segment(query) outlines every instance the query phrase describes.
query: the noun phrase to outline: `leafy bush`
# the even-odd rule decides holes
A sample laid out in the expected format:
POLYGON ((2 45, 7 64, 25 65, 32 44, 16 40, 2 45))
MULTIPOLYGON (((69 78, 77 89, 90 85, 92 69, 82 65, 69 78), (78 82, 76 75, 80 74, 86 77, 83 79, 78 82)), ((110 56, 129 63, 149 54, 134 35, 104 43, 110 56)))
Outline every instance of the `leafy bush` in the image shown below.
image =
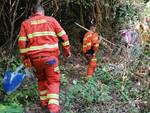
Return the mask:
POLYGON ((0 112, 3 113, 22 113, 24 108, 23 106, 26 106, 37 102, 35 101, 38 101, 38 95, 36 81, 34 78, 25 78, 21 86, 15 91, 9 95, 6 94, 3 89, 2 82, 4 74, 3 73, 8 69, 12 71, 15 71, 16 69, 20 64, 21 63, 20 60, 13 56, 13 57, 6 56, 4 53, 0 58, 1 59, 0 62, 1 66, 0 67, 0 98, 0 112))
MULTIPOLYGON (((95 76, 95 77, 87 82, 86 82, 83 80, 73 80, 73 84, 72 82, 70 85, 68 81, 67 83, 69 87, 65 90, 61 91, 60 97, 62 102, 61 104, 63 105, 63 113, 78 112, 86 112, 87 109, 89 109, 89 106, 95 104, 93 103, 98 103, 96 104, 103 102, 109 101, 113 98, 109 95, 110 93, 110 87, 105 84, 102 84, 100 80, 100 76, 95 76)), ((67 80, 63 76, 62 80, 63 84, 67 80)), ((91 112, 89 111, 88 111, 89 113, 91 112)))
POLYGON ((8 105, 4 105, 0 104, 0 112, 3 113, 23 113, 23 109, 22 106, 15 103, 11 103, 11 105, 10 103, 8 107, 8 105))
POLYGON ((131 4, 127 3, 125 4, 120 4, 116 9, 116 14, 115 19, 118 25, 128 27, 131 25, 132 26, 137 20, 139 16, 139 13, 136 11, 139 11, 135 8, 137 7, 131 4))

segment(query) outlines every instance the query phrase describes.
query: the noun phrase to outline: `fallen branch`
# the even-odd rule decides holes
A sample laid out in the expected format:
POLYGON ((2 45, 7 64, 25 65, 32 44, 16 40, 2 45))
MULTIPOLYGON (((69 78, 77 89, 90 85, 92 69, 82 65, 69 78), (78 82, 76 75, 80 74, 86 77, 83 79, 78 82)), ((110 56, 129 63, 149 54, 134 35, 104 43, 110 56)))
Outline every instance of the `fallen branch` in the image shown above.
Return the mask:
MULTIPOLYGON (((100 38, 101 39, 108 43, 112 44, 112 45, 117 47, 118 49, 117 45, 107 40, 101 36, 99 36, 100 38)), ((79 24, 75 22, 76 25, 83 29, 87 31, 91 31, 90 30, 79 24)), ((150 57, 147 56, 142 53, 141 53, 146 59, 150 60, 150 57)), ((129 46, 136 47, 134 45, 130 44, 129 45, 129 46)), ((106 46, 106 45, 105 44, 105 46, 106 46)), ((107 46, 108 48, 108 45, 107 46)), ((111 49, 110 48, 110 50, 111 50, 111 49)))
MULTIPOLYGON (((99 36, 100 38, 101 39, 115 46, 117 46, 117 45, 107 40, 101 36, 99 36)), ((79 24, 75 22, 76 25, 82 28, 87 31, 91 31, 90 30, 79 24)))

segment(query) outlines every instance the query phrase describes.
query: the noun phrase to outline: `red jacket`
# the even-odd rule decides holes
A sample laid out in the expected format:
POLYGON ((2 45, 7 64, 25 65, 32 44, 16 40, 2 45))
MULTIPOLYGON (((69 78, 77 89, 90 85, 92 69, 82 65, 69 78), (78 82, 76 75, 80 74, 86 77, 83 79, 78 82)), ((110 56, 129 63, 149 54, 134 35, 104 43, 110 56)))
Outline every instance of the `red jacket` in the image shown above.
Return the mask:
POLYGON ((47 16, 42 15, 40 12, 38 12, 22 23, 19 35, 20 35, 18 42, 18 44, 20 51, 21 55, 25 56, 36 55, 34 54, 49 52, 54 51, 58 53, 59 53, 58 41, 58 37, 62 37, 61 38, 63 41, 62 45, 64 46, 62 47, 69 47, 69 42, 68 37, 66 33, 60 25, 55 19, 55 18, 47 16))
POLYGON ((98 34, 96 33, 92 33, 94 32, 90 31, 88 32, 84 35, 83 42, 83 53, 85 53, 89 51, 91 49, 93 49, 95 53, 98 49, 99 47, 99 41, 98 34))

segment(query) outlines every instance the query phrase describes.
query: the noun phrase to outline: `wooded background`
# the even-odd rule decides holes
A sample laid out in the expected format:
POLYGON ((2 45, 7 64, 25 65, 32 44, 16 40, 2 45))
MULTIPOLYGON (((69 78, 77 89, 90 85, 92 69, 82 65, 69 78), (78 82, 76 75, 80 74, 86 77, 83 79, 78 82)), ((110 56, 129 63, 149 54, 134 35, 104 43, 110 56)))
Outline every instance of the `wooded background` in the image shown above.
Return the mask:
POLYGON ((138 46, 128 49, 128 48, 120 44, 121 37, 118 30, 129 28, 134 29, 138 22, 140 22, 146 16, 150 14, 150 4, 149 0, 0 0, 0 113, 42 113, 39 106, 39 98, 37 90, 37 82, 35 78, 26 78, 19 89, 10 95, 8 95, 4 92, 2 84, 4 73, 7 69, 13 71, 22 63, 18 56, 19 56, 17 41, 21 23, 31 15, 31 9, 32 5, 38 3, 42 4, 46 12, 46 15, 55 17, 60 23, 67 33, 71 42, 72 50, 72 57, 64 66, 62 62, 64 60, 60 54, 60 62, 61 78, 60 105, 62 106, 61 113, 150 113, 150 65, 149 61, 150 53, 150 43, 136 45, 138 46), (98 61, 96 72, 92 80, 86 83, 81 77, 85 77, 86 71, 86 61, 82 54, 83 53, 76 48, 81 46, 81 45, 78 39, 80 31, 86 32, 83 29, 75 25, 74 22, 78 23, 85 27, 87 26, 87 22, 92 19, 95 19, 97 26, 97 32, 106 39, 116 44, 118 46, 113 46, 107 42, 107 44, 112 51, 110 52, 108 48, 103 46, 103 41, 100 45, 100 50, 97 55, 98 61), (78 57, 76 53, 81 52, 78 57))
POLYGON ((1 4, 0 5, 0 37, 0 43, 1 47, 5 47, 7 44, 8 49, 13 49, 16 44, 17 40, 17 38, 21 23, 30 16, 31 12, 30 10, 33 4, 37 3, 41 3, 44 7, 46 11, 46 15, 56 17, 56 18, 66 30, 70 37, 78 33, 79 29, 77 26, 75 26, 74 22, 77 22, 82 25, 86 27, 86 24, 88 20, 92 18, 96 20, 97 24, 97 31, 107 38, 111 40, 114 36, 116 31, 121 27, 123 27, 122 24, 126 23, 125 27, 129 26, 127 23, 135 22, 132 20, 136 20, 139 19, 139 15, 144 5, 144 2, 146 2, 149 0, 127 0, 129 1, 123 0, 38 0, 40 1, 32 0, 0 0, 1 4))

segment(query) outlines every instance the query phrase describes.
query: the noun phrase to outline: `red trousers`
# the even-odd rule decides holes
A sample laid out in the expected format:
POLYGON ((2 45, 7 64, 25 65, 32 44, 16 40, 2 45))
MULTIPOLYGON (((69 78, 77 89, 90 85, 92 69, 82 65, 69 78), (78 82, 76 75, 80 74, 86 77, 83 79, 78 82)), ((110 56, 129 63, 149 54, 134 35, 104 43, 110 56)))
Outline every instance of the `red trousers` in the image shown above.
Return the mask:
POLYGON ((38 80, 38 89, 40 97, 41 104, 43 107, 48 105, 49 112, 50 111, 55 113, 59 112, 59 94, 60 78, 60 71, 58 65, 58 56, 42 56, 38 55, 37 58, 35 55, 31 57, 31 59, 32 63, 36 70, 36 76, 38 80))
POLYGON ((93 56, 92 57, 89 61, 88 64, 87 73, 87 77, 92 77, 95 71, 97 62, 96 56, 95 55, 93 56))

